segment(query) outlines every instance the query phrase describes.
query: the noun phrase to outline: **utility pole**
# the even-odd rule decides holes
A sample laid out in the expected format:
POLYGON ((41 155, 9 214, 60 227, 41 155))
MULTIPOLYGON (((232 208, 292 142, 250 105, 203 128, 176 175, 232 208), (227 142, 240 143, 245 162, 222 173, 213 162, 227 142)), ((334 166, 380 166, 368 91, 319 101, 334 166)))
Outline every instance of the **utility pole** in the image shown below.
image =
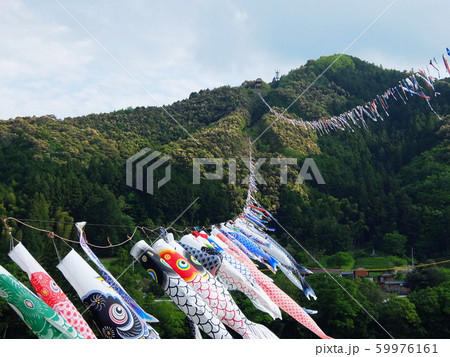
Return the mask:
POLYGON ((414 258, 413 251, 413 247, 411 247, 411 254, 412 266, 414 269, 414 258))

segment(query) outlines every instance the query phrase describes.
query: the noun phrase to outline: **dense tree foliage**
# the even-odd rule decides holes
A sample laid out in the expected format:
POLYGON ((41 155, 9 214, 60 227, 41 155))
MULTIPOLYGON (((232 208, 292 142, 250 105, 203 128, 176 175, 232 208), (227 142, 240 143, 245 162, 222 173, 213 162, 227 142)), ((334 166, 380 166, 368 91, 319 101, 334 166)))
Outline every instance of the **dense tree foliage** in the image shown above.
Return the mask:
POLYGON ((450 316, 450 281, 447 281, 433 287, 429 287, 413 292, 409 297, 410 301, 415 304, 417 312, 423 323, 423 326, 426 332, 426 337, 431 338, 448 338, 450 331, 448 320, 450 316))

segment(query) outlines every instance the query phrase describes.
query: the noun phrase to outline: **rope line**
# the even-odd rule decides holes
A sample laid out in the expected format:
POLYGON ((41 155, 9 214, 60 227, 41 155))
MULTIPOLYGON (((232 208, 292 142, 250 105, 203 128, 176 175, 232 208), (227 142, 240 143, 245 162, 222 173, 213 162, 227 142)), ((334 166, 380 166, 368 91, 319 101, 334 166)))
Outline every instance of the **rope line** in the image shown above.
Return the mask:
MULTIPOLYGON (((8 232, 11 234, 11 229, 8 225, 6 221, 11 220, 31 229, 44 233, 50 238, 56 238, 60 239, 65 242, 79 244, 79 241, 72 240, 68 238, 63 237, 50 230, 39 228, 24 222, 25 221, 39 222, 46 223, 58 223, 55 221, 51 221, 28 219, 18 219, 14 217, 8 217, 2 220, 8 232)), ((125 244, 129 242, 133 239, 135 235, 138 230, 144 234, 150 239, 150 238, 146 232, 157 233, 159 229, 151 229, 147 227, 143 226, 135 226, 133 232, 131 236, 127 235, 127 239, 122 242, 116 244, 112 244, 109 237, 106 238, 109 245, 98 245, 90 243, 86 240, 88 245, 97 248, 104 249, 117 247, 125 244)), ((170 226, 166 229, 171 230, 177 233, 184 233, 189 232, 192 230, 190 227, 186 227, 182 230, 177 229, 170 226)), ((88 224, 94 226, 109 227, 126 228, 130 228, 130 226, 117 225, 97 224, 88 224)), ((201 227, 204 229, 206 227, 201 227)), ((71 226, 73 223, 70 223, 71 226)))
MULTIPOLYGON (((412 266, 413 265, 404 266, 400 266, 384 268, 371 268, 365 269, 367 268, 359 269, 350 269, 328 268, 324 268, 328 271, 332 271, 334 272, 345 271, 354 272, 358 271, 362 272, 367 271, 372 271, 376 272, 377 271, 398 270, 404 270, 413 268, 417 268, 431 266, 441 264, 449 263, 450 259, 446 260, 437 262, 420 264, 412 266)), ((315 267, 310 267, 307 269, 321 269, 323 268, 315 267)))
MULTIPOLYGON (((347 269, 331 268, 309 267, 305 267, 306 269, 313 270, 319 269, 320 270, 326 270, 327 272, 331 272, 336 273, 344 271, 349 272, 366 272, 364 271, 373 272, 379 271, 400 270, 404 270, 414 268, 418 268, 436 265, 448 263, 450 263, 450 260, 446 260, 442 261, 429 263, 420 264, 412 266, 411 265, 407 266, 400 266, 384 268, 371 268, 365 269, 367 268, 359 269, 347 269)), ((263 268, 265 269, 259 269, 262 271, 271 271, 268 269, 263 268)))
MULTIPOLYGON (((48 238, 58 238, 65 242, 79 244, 79 241, 72 240, 61 236, 52 231, 39 228, 23 222, 24 221, 29 221, 50 223, 57 223, 54 221, 36 220, 28 219, 18 219, 14 217, 9 217, 2 220, 11 238, 12 245, 13 241, 20 242, 20 241, 13 237, 11 233, 11 227, 7 224, 7 220, 12 220, 29 228, 46 234, 48 238)), ((412 268, 417 268, 449 263, 450 263, 450 259, 437 262, 417 264, 413 266, 409 265, 405 266, 398 266, 382 268, 347 269, 331 268, 307 267, 307 269, 321 269, 336 272, 345 270, 346 271, 376 271, 399 270, 404 270, 412 268)), ((107 240, 110 244, 102 246, 87 242, 87 244, 93 247, 103 249, 112 248, 123 245, 134 239, 134 237, 139 230, 149 241, 153 240, 148 233, 158 233, 158 229, 153 229, 143 226, 135 226, 135 227, 131 236, 127 235, 127 239, 120 243, 114 244, 111 243, 108 236, 107 240)), ((166 230, 171 230, 179 234, 191 232, 195 230, 208 230, 208 227, 203 226, 201 227, 185 227, 182 231, 169 226, 166 230)), ((93 226, 116 227, 125 227, 129 228, 129 226, 98 224, 89 224, 93 226)))
MULTIPOLYGON (((72 240, 61 236, 52 231, 36 227, 26 223, 14 217, 9 217, 2 220, 6 227, 9 231, 9 228, 6 222, 7 220, 11 220, 15 221, 20 224, 34 230, 44 233, 46 233, 49 238, 57 238, 63 241, 72 243, 79 244, 79 241, 72 240)), ((104 246, 96 245, 88 242, 87 244, 93 247, 102 249, 107 248, 112 248, 120 246, 129 242, 134 236, 138 227, 136 227, 131 237, 127 235, 127 239, 121 243, 113 244, 110 241, 108 237, 107 240, 110 245, 104 246)))

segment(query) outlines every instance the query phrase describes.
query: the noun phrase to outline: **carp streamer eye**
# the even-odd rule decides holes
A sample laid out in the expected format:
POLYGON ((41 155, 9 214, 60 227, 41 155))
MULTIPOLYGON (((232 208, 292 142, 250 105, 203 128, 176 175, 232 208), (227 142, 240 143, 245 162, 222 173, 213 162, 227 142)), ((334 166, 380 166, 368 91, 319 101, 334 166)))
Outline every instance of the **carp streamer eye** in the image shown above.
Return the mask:
POLYGON ((50 283, 50 287, 52 290, 52 291, 56 293, 60 291, 60 289, 56 283, 55 281, 54 283, 53 279, 50 283))
POLYGON ((182 270, 188 270, 190 267, 190 265, 186 260, 182 259, 178 259, 176 263, 177 267, 182 270))
POLYGON ((122 305, 115 303, 110 307, 109 311, 109 315, 112 321, 117 324, 121 325, 128 321, 128 315, 126 311, 122 305))
POLYGON ((24 299, 25 306, 30 309, 34 309, 34 305, 33 302, 27 299, 25 301, 24 299))

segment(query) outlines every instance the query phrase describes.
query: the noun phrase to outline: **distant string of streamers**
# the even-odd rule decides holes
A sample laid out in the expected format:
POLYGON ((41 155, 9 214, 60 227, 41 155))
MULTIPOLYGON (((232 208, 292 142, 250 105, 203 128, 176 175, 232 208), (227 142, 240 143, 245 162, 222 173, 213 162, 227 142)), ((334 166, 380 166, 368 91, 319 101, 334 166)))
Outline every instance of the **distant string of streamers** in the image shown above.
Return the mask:
MULTIPOLYGON (((269 105, 259 93, 259 96, 263 102, 277 118, 296 126, 300 126, 306 130, 310 129, 322 135, 339 130, 343 131, 348 130, 354 133, 354 130, 350 123, 359 128, 363 127, 367 131, 369 130, 367 125, 366 120, 370 120, 376 122, 379 120, 383 121, 384 118, 380 112, 384 112, 387 117, 389 116, 389 109, 392 99, 396 102, 401 101, 406 105, 409 97, 418 96, 425 99, 431 111, 440 119, 441 119, 431 105, 430 101, 431 97, 424 92, 424 88, 420 82, 433 92, 434 96, 441 95, 435 89, 434 82, 441 77, 441 69, 435 57, 428 62, 437 76, 432 75, 428 66, 425 67, 426 71, 421 69, 402 80, 396 86, 389 88, 382 94, 377 96, 373 99, 346 112, 330 118, 311 121, 298 120, 286 117, 278 112, 269 105)), ((446 72, 450 75, 450 67, 447 59, 443 53, 442 56, 443 64, 446 72)), ((450 56, 450 51, 447 47, 447 56, 450 56)))
MULTIPOLYGON (((258 192, 258 188, 256 183, 255 170, 255 164, 252 157, 251 145, 250 143, 249 185, 245 204, 243 212, 236 218, 246 220, 248 223, 257 225, 261 229, 269 231, 276 231, 266 225, 272 220, 278 223, 272 214, 261 206, 255 197, 256 192, 258 192)), ((397 266, 395 267, 391 267, 372 269, 363 269, 365 271, 377 271, 400 270, 411 269, 411 266, 397 266)), ((437 262, 420 264, 413 266, 417 268, 448 263, 450 260, 443 260, 437 262)), ((330 272, 340 272, 342 269, 321 268, 324 270, 330 272)), ((352 271, 360 271, 361 269, 353 269, 352 271)), ((311 270, 315 268, 307 268, 311 270)))
MULTIPOLYGON (((380 107, 388 117, 389 100, 393 99, 398 102, 400 100, 406 105, 409 96, 418 96, 424 98, 432 111, 439 117, 432 107, 429 100, 432 98, 424 93, 424 89, 419 82, 418 78, 423 81, 428 88, 432 90, 435 96, 440 94, 435 90, 434 83, 437 79, 431 75, 430 70, 427 65, 426 69, 427 73, 422 69, 399 82, 397 86, 387 89, 383 94, 364 104, 356 107, 344 113, 326 120, 308 121, 297 120, 286 117, 279 113, 270 106, 259 93, 261 100, 277 118, 302 127, 306 130, 311 129, 318 132, 322 135, 338 130, 349 130, 354 133, 354 130, 350 123, 359 128, 363 128, 368 131, 366 120, 369 119, 373 121, 384 120, 379 109, 380 107)), ((255 195, 258 191, 255 163, 252 157, 252 146, 250 141, 249 150, 249 183, 245 205, 242 212, 238 218, 246 220, 248 223, 256 225, 260 228, 267 231, 273 231, 276 229, 268 227, 268 222, 273 221, 279 223, 270 212, 265 209, 256 199, 255 195)), ((429 63, 435 72, 438 78, 441 78, 439 65, 434 57, 429 63)), ((448 74, 450 74, 450 68, 444 53, 442 55, 443 63, 448 74)), ((450 56, 450 51, 447 47, 447 56, 450 56)))
POLYGON ((249 141, 249 184, 246 198, 245 205, 242 212, 238 218, 246 219, 250 224, 255 224, 261 228, 271 232, 276 230, 265 225, 271 220, 277 222, 271 213, 262 207, 259 203, 255 197, 255 195, 258 191, 256 174, 255 165, 252 154, 252 144, 250 139, 249 141))

